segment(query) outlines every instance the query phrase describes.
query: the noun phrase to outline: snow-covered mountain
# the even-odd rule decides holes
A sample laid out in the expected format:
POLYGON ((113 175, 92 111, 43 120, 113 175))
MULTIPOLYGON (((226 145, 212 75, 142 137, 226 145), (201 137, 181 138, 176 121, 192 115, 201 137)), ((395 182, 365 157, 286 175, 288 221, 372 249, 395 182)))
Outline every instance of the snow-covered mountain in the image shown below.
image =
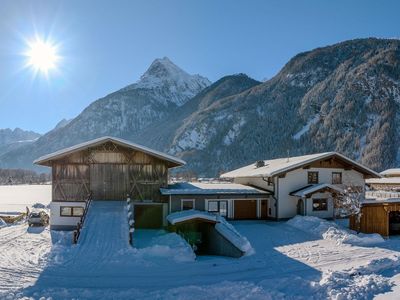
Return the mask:
POLYGON ((32 161, 40 155, 93 138, 106 135, 111 135, 130 139, 140 133, 140 131, 166 117, 210 84, 209 80, 199 75, 190 75, 171 62, 168 58, 164 58, 155 60, 141 77, 139 81, 93 102, 82 113, 72 120, 62 121, 52 130, 39 139, 35 143, 0 156, 0 167, 32 167, 32 161))
POLYGON ((400 165, 400 41, 383 39, 359 39, 345 42, 299 54, 289 61, 285 67, 272 79, 230 97, 217 99, 210 105, 193 113, 175 133, 172 143, 164 149, 189 161, 187 169, 196 170, 198 174, 214 176, 221 172, 250 163, 260 158, 267 159, 289 155, 331 151, 338 151, 379 171, 400 165))
POLYGON ((156 60, 138 82, 94 102, 66 126, 50 132, 32 144, 0 156, 0 166, 15 167, 32 167, 32 161, 40 155, 89 139, 104 135, 112 135, 129 139, 153 148, 179 156, 188 162, 186 170, 195 171, 198 175, 215 176, 219 173, 253 162, 259 158, 268 159, 282 156, 329 151, 338 151, 379 171, 391 167, 399 167, 400 161, 400 40, 370 39, 348 41, 298 54, 288 62, 276 76, 265 82, 258 82, 242 74, 227 76, 208 86, 209 81, 197 75, 189 75, 164 58, 156 60))
POLYGON ((142 75, 139 81, 122 89, 122 91, 126 91, 142 89, 154 91, 157 100, 164 105, 174 104, 181 107, 188 99, 193 97, 203 89, 209 85, 210 85, 210 81, 206 78, 199 75, 191 75, 186 72, 174 64, 171 60, 166 57, 155 60, 150 66, 148 70, 142 75))
POLYGON ((14 130, 8 128, 6 129, 0 129, 0 155, 7 152, 18 148, 23 145, 27 144, 32 143, 38 139, 41 135, 38 133, 31 131, 26 131, 19 128, 15 128, 14 130))

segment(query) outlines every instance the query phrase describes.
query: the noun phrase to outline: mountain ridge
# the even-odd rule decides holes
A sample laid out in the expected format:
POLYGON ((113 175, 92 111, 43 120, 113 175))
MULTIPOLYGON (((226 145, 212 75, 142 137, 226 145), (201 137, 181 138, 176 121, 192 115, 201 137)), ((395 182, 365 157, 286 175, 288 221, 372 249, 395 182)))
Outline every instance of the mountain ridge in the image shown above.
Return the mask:
POLYGON ((168 60, 165 66, 158 64, 165 59, 159 59, 145 77, 160 69, 159 74, 166 84, 147 89, 135 83, 98 100, 89 105, 79 116, 65 126, 43 136, 35 143, 0 156, 0 165, 7 161, 13 164, 28 164, 29 160, 71 144, 103 135, 112 135, 132 140, 146 146, 178 156, 189 163, 181 171, 193 171, 202 176, 215 176, 222 172, 253 162, 258 159, 270 159, 288 155, 298 155, 315 152, 338 151, 378 171, 400 165, 400 41, 396 40, 368 38, 346 41, 297 54, 273 77, 265 82, 259 82, 243 74, 225 76, 209 86, 201 79, 197 83, 205 87, 194 87, 190 80, 183 84, 177 84, 184 92, 171 89, 168 85, 174 76, 165 76, 170 71, 178 67, 168 60), (123 114, 123 104, 130 109, 130 114, 123 114), (131 125, 125 128, 118 126, 126 122, 131 125), (133 100, 137 104, 133 109, 129 105, 133 100), (197 94, 190 98, 189 93, 197 94), (116 123, 110 125, 109 119, 116 123))

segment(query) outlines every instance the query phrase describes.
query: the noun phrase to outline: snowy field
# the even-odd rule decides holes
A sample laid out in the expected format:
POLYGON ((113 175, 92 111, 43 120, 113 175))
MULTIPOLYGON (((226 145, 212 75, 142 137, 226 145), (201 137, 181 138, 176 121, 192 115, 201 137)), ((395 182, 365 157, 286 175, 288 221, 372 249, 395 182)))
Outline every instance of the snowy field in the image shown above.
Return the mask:
POLYGON ((26 211, 26 206, 30 207, 36 203, 41 203, 47 205, 51 202, 51 185, 16 185, 14 186, 0 186, 0 214, 15 214, 26 211))
MULTIPOLYGON (((317 219, 306 219, 302 228, 300 218, 287 222, 238 221, 233 223, 238 230, 248 238, 255 250, 255 254, 237 259, 207 256, 195 258, 189 247, 177 235, 160 231, 137 231, 135 237, 136 248, 131 248, 127 243, 127 236, 123 230, 116 236, 110 234, 121 216, 111 214, 107 227, 98 217, 95 225, 101 229, 95 233, 88 231, 77 246, 71 245, 71 233, 54 232, 41 228, 28 228, 24 223, 0 229, 0 298, 9 299, 82 299, 366 299, 379 295, 380 299, 395 299, 399 289, 394 283, 400 283, 397 274, 400 268, 400 239, 382 241, 373 238, 363 246, 352 244, 355 240, 340 226, 330 222, 321 222, 317 219), (323 234, 331 228, 335 228, 335 233, 323 234), (107 242, 114 237, 113 243, 107 242)), ((103 213, 110 210, 103 206, 103 213)))

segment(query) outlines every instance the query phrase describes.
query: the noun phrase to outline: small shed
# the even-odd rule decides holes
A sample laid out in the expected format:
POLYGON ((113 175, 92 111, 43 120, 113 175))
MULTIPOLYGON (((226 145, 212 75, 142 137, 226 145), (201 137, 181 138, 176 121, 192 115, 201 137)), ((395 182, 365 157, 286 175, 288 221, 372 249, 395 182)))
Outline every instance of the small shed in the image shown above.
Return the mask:
POLYGON ((362 205, 360 218, 353 216, 350 217, 350 228, 359 232, 368 233, 377 233, 383 236, 387 236, 395 234, 400 234, 400 198, 395 198, 393 199, 384 199, 380 200, 372 199, 363 201, 362 205))

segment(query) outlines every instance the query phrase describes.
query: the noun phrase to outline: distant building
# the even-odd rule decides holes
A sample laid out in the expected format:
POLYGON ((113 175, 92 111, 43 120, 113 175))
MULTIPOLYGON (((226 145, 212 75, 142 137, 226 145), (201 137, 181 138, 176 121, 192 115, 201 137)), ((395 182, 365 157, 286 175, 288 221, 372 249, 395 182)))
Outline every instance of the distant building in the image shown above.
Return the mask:
POLYGON ((392 169, 389 169, 384 171, 380 173, 383 177, 381 178, 374 178, 368 179, 367 178, 366 183, 370 188, 371 190, 378 191, 391 191, 400 192, 400 168, 396 168, 392 169))

